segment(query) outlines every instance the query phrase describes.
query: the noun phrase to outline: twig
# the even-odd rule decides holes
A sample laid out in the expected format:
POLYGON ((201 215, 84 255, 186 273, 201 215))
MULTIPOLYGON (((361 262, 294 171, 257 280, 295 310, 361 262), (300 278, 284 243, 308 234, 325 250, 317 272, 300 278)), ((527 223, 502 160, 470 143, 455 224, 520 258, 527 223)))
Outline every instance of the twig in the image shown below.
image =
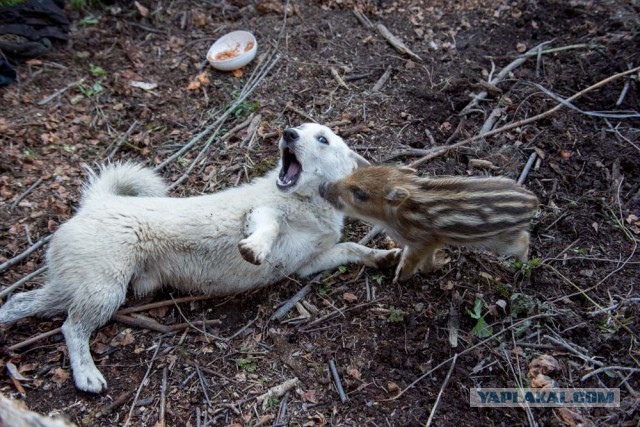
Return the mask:
POLYGON ((450 368, 446 376, 439 392, 436 400, 426 423, 425 427, 429 427, 433 420, 437 407, 445 389, 448 383, 454 368, 457 360, 458 354, 456 353, 453 358, 450 368))
MULTIPOLYGON (((514 122, 491 131, 484 134, 480 134, 451 145, 439 147, 432 149, 429 154, 411 163, 408 167, 416 167, 427 161, 431 160, 453 150, 480 139, 490 137, 503 132, 509 130, 540 120, 554 113, 565 105, 561 103, 542 113, 532 117, 514 122)), ((566 99, 565 101, 570 102, 614 80, 639 71, 640 67, 610 76, 596 83, 566 99)))
POLYGON ((532 152, 526 164, 517 181, 518 184, 522 185, 526 179, 528 175, 530 170, 534 163, 537 157, 536 151, 532 152))
POLYGON ((361 239, 358 243, 360 245, 366 246, 364 245, 366 245, 378 235, 383 231, 382 227, 376 226, 372 228, 370 232, 361 239))
POLYGON ((29 274, 8 287, 0 292, 0 299, 3 298, 25 283, 29 281, 47 271, 48 267, 45 266, 29 274))
POLYGON ((545 43, 540 45, 533 49, 537 50, 530 50, 522 55, 527 57, 536 56, 539 54, 546 54, 555 53, 568 50, 587 48, 595 48, 593 49, 601 48, 605 47, 600 45, 586 44, 577 44, 560 47, 543 50, 538 49, 548 42, 545 43))
POLYGON ((36 250, 51 240, 52 236, 47 236, 37 242, 19 255, 7 261, 0 265, 0 272, 1 272, 12 266, 16 264, 27 257, 36 250))
POLYGON ((216 298, 212 295, 203 295, 201 296, 194 296, 171 299, 139 306, 125 308, 117 312, 117 314, 127 314, 139 312, 177 304, 188 302, 193 302, 216 298))
POLYGON ((618 107, 622 104, 627 94, 630 84, 631 79, 630 78, 626 79, 626 80, 620 95, 617 101, 616 102, 615 106, 618 107))
POLYGON ((12 210, 32 191, 43 181, 43 177, 39 177, 35 183, 34 183, 26 189, 23 193, 19 195, 11 205, 10 208, 12 210))
MULTIPOLYGON (((527 61, 527 54, 531 54, 529 56, 537 55, 538 48, 550 42, 545 42, 531 49, 521 57, 517 58, 501 70, 495 78, 490 78, 489 83, 494 86, 501 81, 512 71, 527 61)), ((482 91, 476 95, 469 104, 467 104, 459 114, 461 116, 465 116, 478 105, 479 102, 485 99, 488 95, 488 91, 482 91)))
POLYGON ((568 101, 564 99, 558 95, 538 84, 534 83, 533 85, 552 98, 558 102, 571 109, 585 115, 590 116, 602 118, 610 118, 619 119, 636 118, 640 117, 640 113, 634 111, 622 113, 612 112, 607 112, 585 111, 575 106, 568 101))
POLYGON ((209 398, 206 387, 206 383, 204 379, 204 377, 198 364, 194 364, 197 374, 198 374, 199 382, 203 391, 205 398, 209 407, 213 407, 213 406, 209 398))
POLYGON ((372 29, 373 25, 366 15, 365 15, 360 11, 354 8, 353 13, 357 19, 364 27, 368 29, 372 29))
POLYGON ((262 404, 263 409, 266 409, 270 398, 276 398, 280 397, 293 388, 298 384, 299 380, 297 377, 294 377, 277 386, 272 387, 265 393, 261 395, 256 398, 257 402, 262 404))
POLYGON ((334 67, 330 67, 330 71, 335 80, 337 81, 339 85, 345 89, 349 90, 349 87, 342 78, 334 67))
POLYGON ((574 354, 587 362, 600 367, 604 366, 603 362, 596 360, 578 351, 577 349, 570 345, 565 341, 554 337, 549 335, 544 335, 543 338, 548 340, 555 344, 560 346, 574 354))
POLYGON ((107 160, 111 160, 115 155, 122 145, 129 137, 135 129, 137 126, 139 122, 135 119, 134 121, 130 126, 126 132, 121 136, 116 144, 116 145, 111 152, 107 157, 107 160))
POLYGON ((314 118, 302 111, 293 106, 291 102, 289 102, 284 108, 299 115, 307 120, 312 121, 310 122, 319 123, 314 118))
POLYGON ((137 390, 132 404, 131 405, 128 415, 123 427, 128 427, 129 423, 130 423, 134 408, 142 389, 144 386, 150 373, 157 355, 160 349, 162 343, 161 339, 157 345, 157 346, 153 356, 150 362, 147 370, 137 390))
POLYGON ((603 366, 603 367, 596 369, 585 375, 581 378, 581 381, 584 381, 593 376, 598 374, 602 372, 615 370, 620 371, 629 371, 632 373, 636 373, 640 372, 640 369, 636 368, 627 367, 619 366, 603 366))
POLYGON ((383 74, 374 85, 372 88, 372 92, 376 92, 380 91, 390 77, 393 69, 390 65, 383 74))
POLYGON ((8 348, 9 351, 16 351, 24 347, 26 347, 34 343, 52 336, 62 332, 61 326, 59 327, 44 333, 40 334, 21 342, 16 344, 9 347, 8 348))
POLYGON ((480 132, 481 135, 486 133, 490 131, 494 126, 495 124, 502 114, 504 110, 502 108, 498 107, 491 112, 489 116, 486 120, 481 129, 480 132))
POLYGON ((594 311, 588 313, 589 317, 594 317, 602 313, 607 313, 623 305, 627 304, 631 302, 640 302, 640 298, 628 298, 630 299, 626 299, 619 303, 614 304, 608 307, 604 308, 594 311))
POLYGON ((344 403, 347 401, 347 397, 344 391, 339 374, 338 373, 336 365, 333 359, 330 359, 329 362, 330 369, 338 392, 340 396, 341 402, 344 403))
POLYGON ((492 336, 458 353, 453 357, 449 358, 428 371, 420 376, 404 389, 400 391, 397 395, 391 398, 381 400, 384 401, 392 401, 396 400, 422 380, 443 366, 452 361, 455 357, 459 357, 466 354, 500 336, 506 332, 523 324, 524 323, 540 318, 553 317, 553 314, 538 314, 521 320, 508 326, 502 330, 493 334, 492 336))
POLYGON ((379 32, 387 41, 390 44, 399 52, 406 55, 415 60, 422 62, 422 58, 413 52, 398 38, 394 35, 382 24, 377 24, 376 27, 379 32))
POLYGON ((305 298, 313 289, 313 285, 319 283, 323 276, 321 273, 312 280, 295 294, 295 295, 282 305, 271 317, 271 319, 280 320, 295 306, 295 304, 305 298))
POLYGON ((142 329, 147 329, 162 333, 167 333, 172 332, 172 329, 155 321, 155 320, 147 318, 133 317, 116 313, 112 315, 111 319, 124 324, 142 329))
POLYGON ((83 78, 79 80, 71 83, 59 90, 55 92, 46 98, 38 102, 38 105, 44 105, 46 104, 60 95, 70 89, 83 83, 86 79, 87 78, 83 78))
POLYGON ((108 414, 117 408, 123 405, 129 397, 130 395, 134 393, 135 389, 130 390, 126 391, 119 396, 108 405, 107 405, 96 414, 96 418, 99 418, 108 414))
POLYGON ((161 390, 160 404, 159 415, 159 420, 156 425, 159 427, 165 427, 166 423, 165 417, 166 401, 167 376, 168 367, 165 366, 163 370, 163 374, 161 390))

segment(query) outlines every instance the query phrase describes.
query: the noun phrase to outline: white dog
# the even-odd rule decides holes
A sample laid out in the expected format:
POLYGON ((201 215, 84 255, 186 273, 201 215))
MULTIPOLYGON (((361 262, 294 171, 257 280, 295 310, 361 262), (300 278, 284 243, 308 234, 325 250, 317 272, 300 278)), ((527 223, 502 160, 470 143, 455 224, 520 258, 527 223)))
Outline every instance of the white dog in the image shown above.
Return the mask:
POLYGON ((83 195, 79 212, 55 233, 47 253, 48 276, 46 285, 42 288, 13 296, 0 310, 0 322, 5 323, 36 314, 46 316, 65 311, 68 316, 62 327, 77 389, 90 392, 100 392, 106 388, 106 381, 93 362, 89 347, 89 338, 93 331, 107 322, 124 301, 129 283, 137 295, 144 295, 167 284, 184 291, 196 291, 216 295, 234 294, 276 282, 293 273, 305 276, 347 263, 360 263, 374 267, 387 267, 399 261, 399 250, 375 250, 351 242, 339 243, 344 216, 319 196, 319 183, 340 179, 367 161, 349 149, 342 139, 325 126, 305 123, 297 128, 286 129, 280 142, 281 159, 278 169, 246 185, 210 195, 186 198, 168 198, 164 182, 150 170, 137 165, 125 163, 103 167, 99 176, 92 173, 83 195))

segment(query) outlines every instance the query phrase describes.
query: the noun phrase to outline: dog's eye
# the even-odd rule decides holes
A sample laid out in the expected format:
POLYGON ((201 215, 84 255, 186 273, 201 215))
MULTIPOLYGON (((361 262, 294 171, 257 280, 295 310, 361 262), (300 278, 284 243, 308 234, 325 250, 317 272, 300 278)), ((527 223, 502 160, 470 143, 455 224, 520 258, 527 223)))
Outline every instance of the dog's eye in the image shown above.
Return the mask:
POLYGON ((321 143, 324 144, 329 145, 329 143, 327 139, 323 136, 319 136, 318 138, 317 136, 317 140, 321 143))
POLYGON ((366 192, 357 187, 350 188, 352 193, 356 199, 363 202, 368 201, 369 197, 366 192))

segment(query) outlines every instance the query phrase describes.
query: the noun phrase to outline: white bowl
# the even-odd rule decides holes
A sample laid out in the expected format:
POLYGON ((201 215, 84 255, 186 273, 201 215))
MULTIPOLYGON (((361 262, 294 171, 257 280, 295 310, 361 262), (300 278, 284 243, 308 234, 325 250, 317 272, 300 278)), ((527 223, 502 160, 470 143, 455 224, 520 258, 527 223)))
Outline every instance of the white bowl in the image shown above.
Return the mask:
POLYGON ((225 35, 216 41, 210 48, 206 56, 211 65, 218 70, 227 71, 235 70, 243 67, 253 60, 257 52, 257 42, 253 34, 247 31, 234 31, 225 35))

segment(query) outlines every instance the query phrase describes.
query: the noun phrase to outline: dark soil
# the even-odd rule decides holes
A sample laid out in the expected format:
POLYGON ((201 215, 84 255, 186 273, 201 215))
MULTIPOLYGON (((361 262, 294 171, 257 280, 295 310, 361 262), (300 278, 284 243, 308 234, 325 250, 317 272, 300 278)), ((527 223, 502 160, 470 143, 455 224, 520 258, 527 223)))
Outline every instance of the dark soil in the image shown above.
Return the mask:
MULTIPOLYGON (((168 336, 112 322, 96 332, 92 351, 110 386, 106 394, 94 396, 75 390, 62 335, 58 334, 15 352, 7 347, 60 326, 65 318, 25 319, 4 329, 3 363, 12 362, 28 380, 13 382, 7 373, 0 380, 0 391, 43 414, 61 414, 81 426, 123 425, 131 411, 130 425, 159 425, 162 378, 166 371, 166 425, 306 425, 383 426, 426 425, 455 354, 460 353, 435 411, 432 425, 576 425, 579 421, 601 425, 636 425, 640 422, 639 371, 621 371, 628 386, 612 371, 580 379, 601 365, 640 369, 638 301, 640 255, 636 251, 640 229, 640 119, 599 118, 564 108, 549 116, 453 151, 418 167, 422 175, 503 175, 517 179, 533 151, 539 155, 524 184, 539 197, 542 207, 532 227, 531 263, 521 268, 487 254, 454 248, 444 252, 445 266, 433 274, 418 276, 400 286, 391 285, 391 272, 351 266, 327 275, 304 301, 309 318, 294 308, 281 322, 269 319, 277 308, 309 281, 292 278, 248 295, 190 303, 142 313, 164 324, 219 318, 221 325, 168 336), (531 410, 469 408, 470 388, 530 385, 529 363, 542 353, 555 357, 562 369, 549 375, 562 387, 620 387, 620 408, 575 410, 574 418, 549 408, 531 410), (484 342, 472 332, 476 322, 468 313, 478 299, 497 338, 484 342), (295 376, 301 380, 297 387, 264 408, 253 398, 295 376), (335 361, 349 401, 342 404, 329 371, 328 361, 335 361), (459 320, 457 348, 450 345, 450 325, 459 320), (491 169, 473 168, 472 159, 490 160, 491 169), (538 315, 532 321, 497 335, 515 322, 538 315), (556 343, 558 339, 585 356, 588 361, 556 343)), ((506 1, 381 0, 375 3, 347 0, 295 1, 283 28, 282 2, 270 1, 142 2, 150 11, 145 18, 132 2, 122 1, 96 9, 66 12, 73 22, 70 44, 55 46, 45 57, 18 65, 19 83, 0 89, 0 218, 0 262, 10 259, 53 231, 73 214, 85 175, 82 164, 103 161, 116 146, 116 157, 157 165, 186 143, 236 98, 258 64, 255 60, 238 76, 208 68, 197 90, 187 90, 201 72, 206 51, 214 39, 233 29, 249 29, 257 35, 260 54, 275 48, 282 57, 244 104, 227 119, 222 135, 254 114, 262 116, 252 151, 244 143, 246 127, 212 145, 206 159, 173 191, 176 197, 215 191, 258 177, 275 164, 279 131, 309 120, 298 112, 330 125, 371 162, 411 162, 416 156, 395 157, 401 150, 453 143, 477 134, 494 108, 503 108, 496 127, 537 115, 557 105, 535 83, 565 98, 601 80, 640 64, 638 3, 634 1, 506 1), (582 46, 531 58, 516 69, 464 118, 459 114, 486 81, 519 55, 545 41, 547 48, 582 46), (357 5, 374 24, 382 23, 423 60, 415 61, 394 50, 375 30, 364 27, 351 12, 357 5), (86 79, 42 106, 38 102, 79 79, 86 79), (371 89, 390 66, 392 76, 378 93, 371 89), (150 92, 130 86, 131 80, 156 84, 150 92), (41 183, 12 209, 13 202, 41 177, 41 183), (331 74, 332 67, 347 81, 348 89, 341 87, 331 74)), ((581 111, 640 110, 638 73, 629 80, 617 79, 574 101, 581 111), (616 107, 626 83, 626 95, 616 107)), ((1 274, 5 287, 45 264, 41 250, 1 274)), ((181 176, 203 146, 198 145, 162 171, 169 183, 181 176)), ((359 240, 370 230, 364 223, 348 221, 344 240, 359 240)), ((170 299, 169 291, 140 300, 130 296, 126 307, 170 299)), ((369 245, 381 247, 392 243, 380 235, 369 245)), ((22 288, 40 286, 41 277, 22 288)))

